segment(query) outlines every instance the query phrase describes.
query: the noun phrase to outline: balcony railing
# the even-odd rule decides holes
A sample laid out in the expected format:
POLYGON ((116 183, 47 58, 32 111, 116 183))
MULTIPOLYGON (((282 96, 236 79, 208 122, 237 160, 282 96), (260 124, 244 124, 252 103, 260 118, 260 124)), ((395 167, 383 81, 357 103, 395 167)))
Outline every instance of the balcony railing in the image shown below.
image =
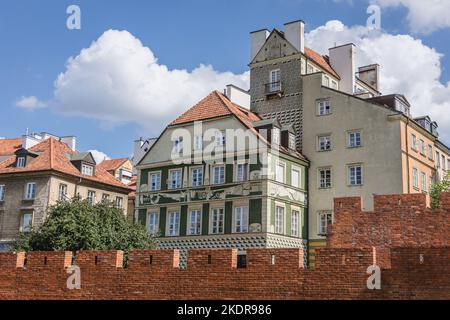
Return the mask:
POLYGON ((266 95, 281 94, 282 92, 282 82, 280 81, 276 82, 273 82, 265 84, 265 93, 266 95))

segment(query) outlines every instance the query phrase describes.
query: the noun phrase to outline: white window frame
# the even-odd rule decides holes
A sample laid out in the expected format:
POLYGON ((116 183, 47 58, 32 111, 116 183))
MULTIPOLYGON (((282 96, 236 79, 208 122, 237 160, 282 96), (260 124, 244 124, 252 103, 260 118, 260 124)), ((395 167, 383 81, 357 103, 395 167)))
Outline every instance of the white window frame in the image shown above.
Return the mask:
POLYGON ((417 151, 418 151, 417 148, 417 138, 415 134, 413 133, 411 133, 411 146, 412 150, 417 151))
POLYGON ((215 134, 215 147, 224 147, 226 144, 226 131, 224 130, 217 130, 215 134))
POLYGON ((334 219, 332 211, 319 211, 318 216, 318 235, 321 236, 327 235, 327 228, 330 222, 332 224, 334 219))
POLYGON ((60 182, 58 189, 58 200, 61 201, 62 201, 66 200, 67 196, 67 191, 68 187, 67 184, 61 183, 60 182))
POLYGON ((269 74, 270 92, 276 92, 280 90, 281 90, 281 70, 279 69, 272 69, 269 74))
POLYGON ((421 188, 422 192, 427 192, 427 176, 425 172, 421 172, 421 188))
POLYGON ((21 215, 20 228, 20 232, 25 232, 23 233, 30 232, 33 225, 34 213, 32 212, 26 212, 21 215), (30 216, 28 225, 26 225, 25 221, 25 217, 27 216, 30 216))
POLYGON ((412 170, 413 178, 413 187, 417 189, 419 189, 419 184, 418 169, 414 167, 412 170))
POLYGON ((275 230, 274 230, 276 234, 284 234, 284 233, 285 225, 284 227, 285 221, 285 208, 284 206, 276 205, 275 208, 275 230))
POLYGON ((26 158, 22 156, 18 157, 17 156, 17 160, 16 167, 19 168, 25 168, 25 166, 26 158))
POLYGON ((362 134, 361 130, 353 130, 348 132, 348 148, 357 148, 362 147, 362 134), (358 142, 358 138, 356 137, 359 137, 359 144, 358 142))
POLYGON ((318 168, 318 185, 319 189, 327 189, 332 188, 333 184, 332 175, 332 168, 330 167, 327 167, 323 168, 318 168), (322 178, 322 171, 325 172, 324 180, 322 178), (326 171, 329 171, 329 182, 328 180, 326 171), (324 182, 322 185, 322 181, 324 182))
POLYGON ((168 212, 168 236, 172 237, 179 236, 180 232, 180 221, 181 215, 179 210, 173 210, 168 212))
POLYGON ((0 184, 0 202, 1 202, 5 201, 6 193, 6 185, 2 184, 1 186, 0 184))
POLYGON ((249 207, 247 206, 238 206, 234 207, 234 232, 237 233, 248 233, 249 227, 249 207))
POLYGON ((179 137, 174 140, 173 141, 172 153, 174 153, 178 154, 183 152, 183 137, 179 137))
POLYGON ((213 185, 217 185, 224 184, 226 180, 226 169, 225 165, 221 164, 223 165, 216 165, 212 166, 211 171, 212 169, 212 183, 213 185), (216 169, 219 169, 219 173, 217 177, 218 177, 219 180, 216 180, 216 169), (222 178, 221 180, 222 176, 220 168, 223 168, 223 180, 222 178))
POLYGON ((115 207, 119 209, 122 209, 123 207, 123 197, 116 196, 115 203, 115 207))
POLYGON ((288 136, 288 145, 289 149, 294 150, 296 150, 296 138, 295 134, 289 133, 288 136))
POLYGON ((325 99, 323 100, 318 100, 317 103, 317 115, 320 116, 326 116, 331 114, 331 104, 329 99, 325 99))
POLYGON ((281 139, 281 132, 279 128, 275 127, 272 130, 272 143, 276 145, 280 145, 281 139))
POLYGON ((159 211, 155 210, 151 210, 147 212, 147 230, 150 235, 154 235, 158 233, 159 231, 159 221, 160 215, 159 211))
POLYGON ((203 166, 198 166, 194 167, 191 167, 190 170, 190 186, 193 187, 198 187, 203 186, 204 182, 204 171, 203 166), (194 172, 197 172, 195 180, 194 179, 194 172), (195 183, 193 182, 196 181, 195 183))
POLYGON ((225 211, 224 207, 213 207, 215 208, 211 208, 210 217, 210 234, 224 234, 225 225, 225 218, 224 220, 225 215, 225 211), (216 217, 220 219, 215 220, 216 217))
POLYGON ((249 166, 248 162, 239 162, 235 164, 235 181, 238 182, 244 182, 249 180, 249 166), (240 169, 240 168, 244 168, 245 169, 240 169))
POLYGON ((363 175, 363 165, 361 164, 352 164, 347 166, 348 186, 362 186, 364 182, 363 175), (360 175, 360 181, 357 180, 358 176, 355 174, 357 173, 356 171, 359 167, 360 175), (354 173, 354 177, 353 175, 354 173))
POLYGON ((86 198, 91 204, 95 204, 95 202, 96 192, 92 190, 88 190, 87 194, 87 198, 86 198))
POLYGON ((203 135, 195 135, 194 138, 194 151, 202 151, 203 149, 203 135))
POLYGON ((285 162, 277 161, 275 167, 275 181, 285 184, 286 182, 286 164, 285 162), (283 172, 282 179, 280 179, 278 168, 280 167, 281 169, 281 167, 283 168, 282 171, 283 172))
POLYGON ((148 177, 150 187, 150 191, 157 191, 161 190, 161 179, 162 175, 161 171, 151 171, 153 172, 149 172, 149 179, 148 177), (154 187, 153 185, 153 180, 155 176, 156 182, 154 187))
POLYGON ((301 168, 294 166, 291 169, 291 186, 292 186, 296 188, 300 188, 301 184, 301 168), (294 181, 295 181, 294 176, 294 172, 297 172, 298 174, 297 182, 295 184, 294 181))
POLYGON ((92 165, 84 164, 82 164, 81 169, 81 173, 84 175, 89 176, 93 176, 94 168, 92 165))
POLYGON ((325 134, 323 135, 319 135, 318 138, 318 151, 321 152, 327 152, 332 150, 332 142, 331 135, 329 134, 325 134))
POLYGON ((169 170, 169 175, 168 173, 169 178, 168 189, 173 190, 179 189, 182 188, 183 182, 183 170, 180 168, 176 169, 173 169, 169 170), (177 172, 180 174, 176 175, 177 179, 173 179, 172 174, 177 172), (173 183, 175 180, 176 184, 174 185, 173 183))
POLYGON ((26 184, 25 191, 25 200, 34 200, 36 196, 36 183, 34 182, 29 182, 26 184))
POLYGON ((300 233, 301 227, 301 213, 299 209, 298 208, 295 208, 291 209, 291 236, 296 237, 300 237, 301 235, 301 231, 300 233))
POLYGON ((187 224, 187 235, 201 235, 202 231, 202 210, 199 208, 193 208, 189 210, 189 212, 187 224))

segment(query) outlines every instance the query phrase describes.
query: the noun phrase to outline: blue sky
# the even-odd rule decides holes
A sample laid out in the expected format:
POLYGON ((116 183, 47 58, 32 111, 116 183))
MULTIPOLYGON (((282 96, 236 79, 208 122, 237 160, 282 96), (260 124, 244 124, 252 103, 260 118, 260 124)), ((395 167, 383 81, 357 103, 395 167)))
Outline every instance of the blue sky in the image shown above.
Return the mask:
MULTIPOLYGON (((114 119, 101 119, 102 115, 90 116, 89 110, 84 114, 73 114, 67 110, 78 108, 73 103, 74 99, 62 109, 57 106, 58 100, 54 98, 55 82, 59 74, 65 72, 68 58, 78 56, 82 48, 87 48, 108 29, 125 30, 141 41, 143 47, 148 47, 157 59, 157 64, 165 66, 169 69, 186 69, 188 74, 202 64, 212 66, 217 82, 221 83, 222 73, 231 72, 238 81, 245 79, 249 61, 249 32, 261 28, 282 28, 283 23, 302 18, 307 23, 307 33, 324 25, 331 20, 340 20, 345 26, 366 25, 368 1, 322 0, 311 1, 293 0, 259 0, 237 1, 233 0, 159 1, 109 1, 99 0, 79 1, 45 0, 40 1, 2 0, 0 14, 0 36, 1 40, 0 63, 0 137, 15 137, 24 133, 26 128, 35 132, 45 131, 59 135, 77 135, 79 150, 97 149, 112 157, 130 156, 132 150, 132 141, 141 136, 156 136, 167 118, 152 118, 135 121, 128 117, 123 123, 116 119, 122 116, 119 112, 114 119), (81 7, 81 30, 67 30, 66 25, 66 9, 71 3, 81 7), (51 107, 39 108, 21 108, 16 105, 20 97, 34 96, 51 107)), ((384 33, 392 35, 408 35, 441 54, 440 60, 439 95, 430 99, 439 103, 434 114, 439 116, 449 104, 443 100, 449 97, 447 83, 450 79, 450 40, 450 29, 445 20, 426 34, 413 30, 411 14, 415 8, 407 4, 397 5, 397 0, 388 5, 386 0, 380 0, 382 7, 382 28, 384 33)), ((450 143, 447 125, 449 121, 440 126, 445 133, 445 142, 450 143)), ((189 95, 184 108, 188 108, 196 96, 189 95)), ((160 105, 156 100, 149 108, 157 109, 160 105)), ((422 105, 428 103, 417 98, 422 105)), ((103 106, 103 111, 108 110, 108 106, 103 106)), ((421 23, 426 24, 428 20, 424 19, 421 23)), ((99 103, 105 102, 94 97, 99 103)), ((386 48, 387 54, 391 48, 386 48)), ((140 117, 137 111, 135 117, 140 117)))

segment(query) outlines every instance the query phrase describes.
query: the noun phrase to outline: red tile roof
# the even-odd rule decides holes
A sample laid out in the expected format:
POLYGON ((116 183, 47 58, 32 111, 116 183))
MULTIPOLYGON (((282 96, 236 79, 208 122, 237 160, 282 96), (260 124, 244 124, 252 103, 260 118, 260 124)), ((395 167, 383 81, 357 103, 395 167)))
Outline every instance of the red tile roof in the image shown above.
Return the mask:
POLYGON ((340 77, 339 76, 331 66, 328 58, 321 55, 315 51, 309 48, 305 47, 305 55, 325 70, 334 76, 338 79, 340 79, 340 77))
POLYGON ((0 139, 0 156, 7 156, 12 155, 18 150, 22 147, 22 139, 20 138, 14 138, 12 139, 0 139))
MULTIPOLYGON (((258 115, 248 110, 238 106, 231 102, 228 98, 218 91, 214 91, 205 98, 189 109, 179 117, 173 121, 170 125, 177 125, 181 124, 227 116, 234 116, 250 130, 254 132, 260 139, 268 144, 267 140, 253 127, 253 122, 263 120, 258 115)), ((296 157, 303 159, 305 159, 303 155, 297 152, 294 152, 296 157)), ((280 146, 280 150, 286 153, 293 153, 280 146)))
POLYGON ((52 137, 51 137, 30 148, 29 151, 39 155, 27 163, 26 168, 18 168, 14 167, 15 160, 15 156, 10 157, 0 163, 0 175, 5 174, 9 174, 31 172, 47 171, 51 170, 93 181, 109 185, 126 189, 130 189, 126 185, 117 180, 103 168, 96 166, 95 172, 94 176, 83 175, 72 163, 69 158, 72 155, 78 153, 70 149, 68 145, 52 137))
POLYGON ((106 160, 102 161, 97 167, 100 167, 107 171, 117 170, 117 169, 127 161, 130 160, 127 158, 117 158, 119 159, 114 159, 106 160))

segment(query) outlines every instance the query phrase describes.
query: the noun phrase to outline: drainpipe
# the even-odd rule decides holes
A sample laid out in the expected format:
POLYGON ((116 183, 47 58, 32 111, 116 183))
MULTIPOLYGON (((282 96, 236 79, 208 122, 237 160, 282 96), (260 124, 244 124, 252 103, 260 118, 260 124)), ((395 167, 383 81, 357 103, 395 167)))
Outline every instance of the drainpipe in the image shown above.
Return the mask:
POLYGON ((410 169, 409 160, 410 162, 409 155, 409 141, 408 136, 409 138, 408 132, 408 128, 410 120, 411 119, 407 118, 405 129, 406 146, 407 164, 407 186, 408 188, 407 193, 410 193, 410 169))

